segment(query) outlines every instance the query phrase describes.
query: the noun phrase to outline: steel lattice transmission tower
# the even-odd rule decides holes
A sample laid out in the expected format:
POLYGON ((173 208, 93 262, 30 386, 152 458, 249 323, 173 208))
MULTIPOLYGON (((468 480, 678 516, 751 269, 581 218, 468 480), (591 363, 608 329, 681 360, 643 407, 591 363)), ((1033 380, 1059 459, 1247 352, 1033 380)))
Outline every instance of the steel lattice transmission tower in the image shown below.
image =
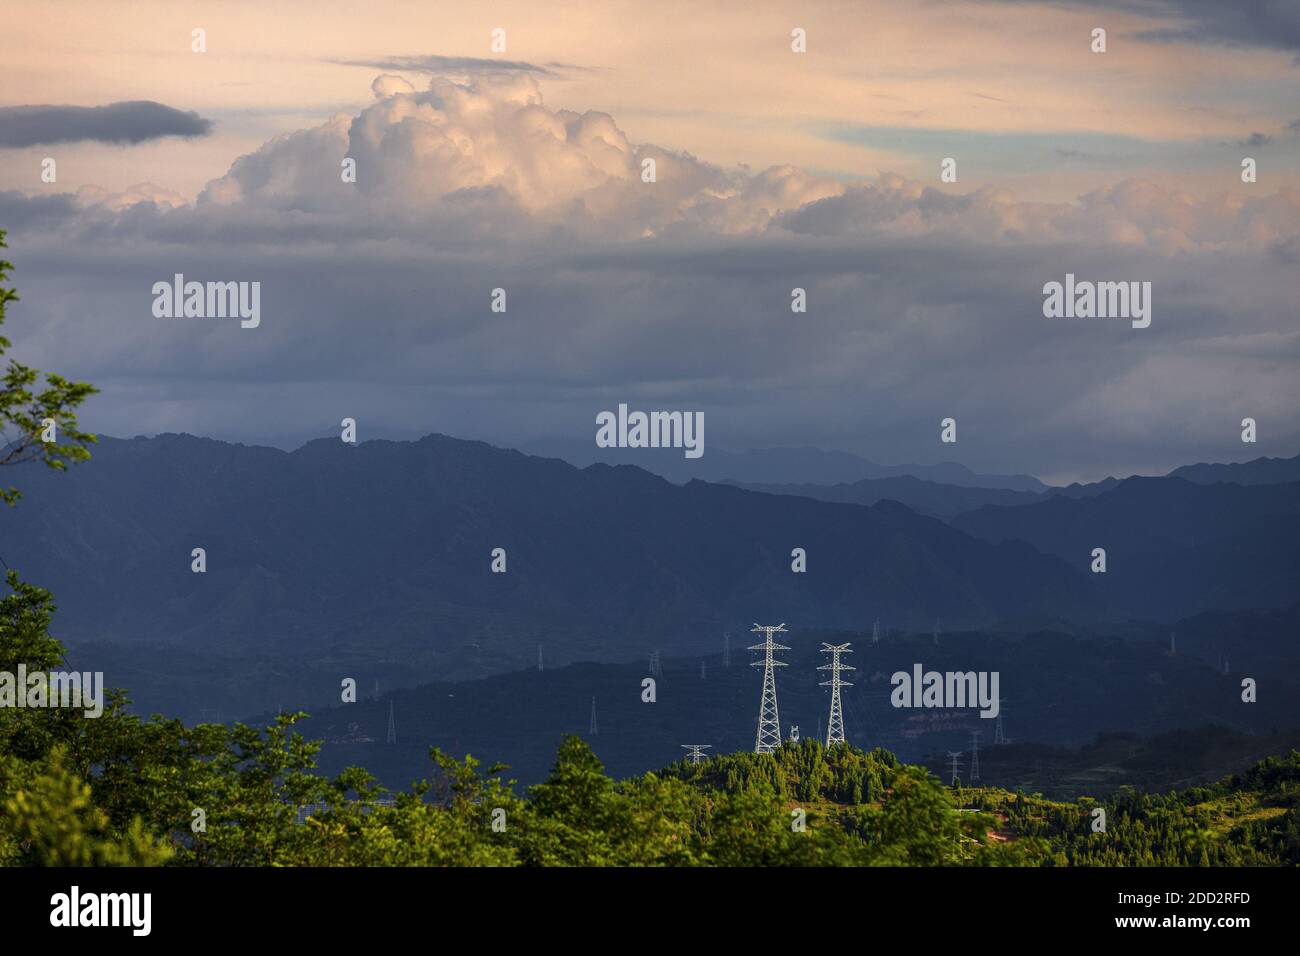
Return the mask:
POLYGON ((724 642, 722 660, 722 666, 725 668, 729 668, 730 664, 730 635, 729 631, 724 631, 724 642))
POLYGON ((679 745, 683 748, 689 751, 688 757, 693 765, 697 764, 702 760, 708 759, 706 755, 702 752, 706 749, 710 749, 712 745, 691 744, 689 745, 679 745))
POLYGON ((392 745, 397 743, 397 739, 395 723, 394 703, 391 698, 388 717, 387 738, 387 743, 392 745))
POLYGON ((950 786, 955 786, 957 781, 960 769, 959 764, 962 752, 948 752, 948 756, 951 760, 951 773, 950 786))
POLYGON ((662 678, 662 673, 660 659, 660 652, 654 649, 651 653, 648 666, 650 675, 656 678, 662 678))
POLYGON ((979 742, 981 735, 981 731, 972 731, 972 761, 970 773, 970 781, 973 783, 980 780, 979 759, 979 742))
POLYGON ((840 688, 854 685, 840 679, 840 672, 844 670, 854 670, 855 668, 841 662, 841 653, 852 653, 849 643, 837 646, 823 643, 821 653, 831 653, 832 657, 830 664, 820 666, 816 669, 833 671, 830 681, 821 682, 819 686, 828 686, 832 687, 830 713, 825 743, 828 748, 837 743, 842 744, 846 742, 840 693, 840 688))
POLYGON ((598 729, 596 711, 596 699, 593 695, 591 703, 591 712, 589 729, 589 733, 593 735, 598 735, 598 729))
POLYGON ((780 728, 775 683, 774 668, 787 665, 774 659, 774 651, 791 649, 773 642, 773 634, 786 632, 784 623, 776 626, 754 626, 751 632, 764 634, 765 638, 762 644, 750 646, 749 650, 762 650, 765 658, 760 662, 754 662, 750 665, 764 667, 763 685, 756 739, 755 754, 773 753, 781 744, 780 728))

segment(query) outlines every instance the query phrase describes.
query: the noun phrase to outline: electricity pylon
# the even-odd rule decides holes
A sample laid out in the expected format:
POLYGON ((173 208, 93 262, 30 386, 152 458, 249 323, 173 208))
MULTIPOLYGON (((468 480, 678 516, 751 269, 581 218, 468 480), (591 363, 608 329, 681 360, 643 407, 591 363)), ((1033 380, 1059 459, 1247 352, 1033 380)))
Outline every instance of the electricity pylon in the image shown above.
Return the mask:
POLYGON ((979 742, 981 735, 981 731, 972 731, 972 762, 970 774, 970 781, 973 783, 980 780, 979 761, 979 742))
POLYGON ((749 650, 762 650, 765 658, 760 662, 753 662, 750 666, 763 666, 764 672, 755 750, 756 754, 773 753, 781 744, 781 740, 774 672, 773 668, 787 665, 774 659, 774 651, 791 649, 773 642, 773 633, 786 633, 784 623, 776 626, 762 626, 755 624, 751 632, 764 634, 765 638, 762 644, 750 646, 749 650))
POLYGON ((712 745, 691 744, 689 745, 679 745, 683 748, 689 751, 688 757, 693 765, 697 764, 703 759, 707 759, 707 755, 703 754, 703 750, 710 749, 712 745))
POLYGON ((948 752, 948 756, 951 760, 951 773, 950 786, 955 786, 957 781, 960 768, 958 764, 963 752, 948 752))
POLYGON ((724 642, 722 660, 722 666, 725 668, 729 668, 730 664, 730 647, 729 643, 730 635, 729 631, 724 631, 724 642))
POLYGON ((872 634, 872 644, 878 644, 880 639, 880 622, 877 618, 873 625, 872 634))
POLYGON ((651 651, 649 662, 649 675, 660 679, 662 676, 660 661, 660 654, 658 650, 651 651))
POLYGON ((537 668, 540 673, 544 670, 543 661, 543 649, 541 644, 538 644, 537 668))
POLYGON ((387 738, 387 743, 392 745, 397 743, 397 738, 395 725, 394 702, 390 698, 390 703, 388 719, 387 738))
POLYGON ((832 670, 832 680, 821 682, 819 686, 828 686, 832 688, 829 720, 825 742, 827 748, 837 743, 846 743, 840 692, 840 687, 854 686, 840 679, 840 671, 845 670, 854 670, 854 667, 842 663, 840 657, 844 653, 852 653, 849 643, 837 646, 823 643, 821 653, 831 653, 832 659, 830 664, 819 666, 817 670, 832 670))
POLYGON ((598 735, 598 729, 596 711, 596 699, 593 695, 591 703, 591 712, 589 729, 589 733, 593 735, 598 735))

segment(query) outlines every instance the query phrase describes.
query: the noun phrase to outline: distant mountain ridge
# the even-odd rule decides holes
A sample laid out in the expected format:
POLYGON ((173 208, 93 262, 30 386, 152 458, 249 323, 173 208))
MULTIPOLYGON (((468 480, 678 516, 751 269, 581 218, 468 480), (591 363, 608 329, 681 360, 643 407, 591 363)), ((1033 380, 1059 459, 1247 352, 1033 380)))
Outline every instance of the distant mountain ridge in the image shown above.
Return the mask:
POLYGON ((476 442, 431 435, 417 442, 372 441, 353 446, 325 438, 290 452, 177 435, 102 440, 90 462, 60 474, 31 469, 23 475, 24 501, 1 517, 6 560, 59 597, 56 633, 72 642, 170 642, 190 649, 275 648, 317 657, 419 660, 452 677, 491 673, 528 661, 542 642, 554 660, 629 658, 648 646, 680 651, 715 642, 721 627, 771 618, 813 625, 861 627, 878 617, 895 626, 970 625, 1008 621, 1084 621, 1109 613, 1090 576, 1017 542, 990 544, 889 501, 870 508, 769 495, 697 481, 679 487, 636 467, 596 465, 584 469, 476 442), (808 573, 791 573, 792 548, 807 549, 808 573), (506 549, 508 573, 491 574, 492 550, 506 549), (191 552, 206 549, 207 573, 191 573, 191 552))
POLYGON ((1227 482, 1244 485, 1275 484, 1300 482, 1300 455, 1289 458, 1276 458, 1262 457, 1241 463, 1200 463, 1180 467, 1169 473, 1168 477, 1175 477, 1202 484, 1227 482))
POLYGON ((681 484, 693 479, 714 482, 731 482, 739 484, 800 484, 829 485, 906 476, 960 487, 1004 489, 1042 493, 1049 487, 1031 475, 979 474, 958 463, 882 465, 848 452, 823 450, 814 447, 757 449, 735 452, 710 447, 702 458, 687 461, 678 449, 603 449, 584 443, 541 441, 520 446, 527 453, 560 458, 582 468, 592 463, 631 464, 681 484))
POLYGON ((990 504, 1007 505, 1025 504, 1041 500, 1042 496, 1033 492, 996 488, 968 487, 929 481, 909 475, 888 478, 864 479, 855 482, 830 485, 804 484, 749 484, 723 482, 752 490, 771 494, 803 496, 823 501, 872 505, 884 500, 899 501, 916 512, 944 519, 990 504))
POLYGON ((989 542, 1024 541, 1083 570, 1091 568, 1095 547, 1106 551, 1107 572, 1094 575, 1112 601, 1134 615, 1167 619, 1217 609, 1286 607, 1300 596, 1300 483, 1246 485, 1233 483, 1200 484, 1178 477, 1154 478, 1135 477, 1118 482, 1109 490, 1086 496, 1051 495, 1036 503, 1011 507, 988 505, 955 517, 951 524, 989 542))

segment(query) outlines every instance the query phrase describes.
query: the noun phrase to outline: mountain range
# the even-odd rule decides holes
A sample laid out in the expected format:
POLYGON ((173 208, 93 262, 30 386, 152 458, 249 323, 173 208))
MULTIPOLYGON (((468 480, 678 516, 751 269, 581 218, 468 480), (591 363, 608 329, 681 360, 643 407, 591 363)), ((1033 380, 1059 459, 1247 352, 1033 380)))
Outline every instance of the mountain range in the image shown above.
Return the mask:
POLYGON ((488 673, 528 661, 543 641, 557 660, 626 659, 631 648, 695 649, 706 631, 712 643, 720 626, 789 618, 811 626, 859 626, 878 618, 896 627, 929 627, 938 617, 953 626, 1094 620, 1108 613, 1096 582, 1064 561, 1016 541, 990 543, 891 501, 867 507, 764 494, 698 481, 679 486, 632 466, 579 467, 437 434, 414 442, 316 440, 290 453, 175 434, 125 440, 103 438, 89 463, 62 473, 31 470, 23 475, 24 500, 4 516, 3 557, 29 579, 52 589, 60 603, 57 631, 70 642, 171 643, 195 649, 280 648, 312 655, 338 650, 429 658, 449 677, 488 673), (806 551, 808 573, 792 573, 793 549, 806 551), (496 548, 505 549, 506 574, 490 570, 496 548), (191 572, 195 548, 205 551, 206 572, 191 572))
MULTIPOLYGON (((1169 621, 1202 611, 1282 608, 1296 603, 1300 578, 1300 484, 1197 483, 1182 477, 1116 479, 1060 493, 945 485, 912 475, 864 479, 840 487, 798 483, 796 495, 693 480, 678 485, 631 465, 573 464, 436 434, 413 442, 315 440, 291 452, 166 433, 152 438, 101 439, 91 462, 62 473, 32 468, 14 477, 25 497, 0 517, 0 557, 59 600, 53 631, 73 649, 78 665, 105 670, 109 684, 130 686, 146 704, 240 714, 276 701, 297 705, 303 681, 326 688, 345 675, 370 674, 388 685, 479 678, 531 666, 542 652, 549 668, 580 661, 625 662, 659 649, 672 656, 715 653, 724 629, 742 636, 755 621, 864 632, 878 620, 886 632, 1053 630, 1064 634, 1117 633, 1126 619, 1169 621), (1092 550, 1107 549, 1107 573, 1091 573, 1092 550), (491 570, 497 548, 504 549, 505 573, 491 570), (196 548, 203 548, 206 571, 192 571, 196 548), (791 569, 801 548, 807 573, 791 569)), ((1193 476, 1286 476, 1274 459, 1192 472, 1193 476)))

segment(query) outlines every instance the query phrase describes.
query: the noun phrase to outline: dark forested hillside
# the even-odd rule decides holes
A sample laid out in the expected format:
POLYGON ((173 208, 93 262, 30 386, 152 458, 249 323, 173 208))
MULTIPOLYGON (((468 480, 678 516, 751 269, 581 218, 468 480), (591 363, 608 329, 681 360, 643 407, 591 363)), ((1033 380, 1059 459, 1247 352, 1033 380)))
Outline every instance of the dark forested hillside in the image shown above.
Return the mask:
POLYGON ((389 659, 451 677, 490 673, 530 662, 543 642, 552 661, 625 659, 648 642, 674 652, 713 647, 720 627, 768 617, 826 626, 859 627, 879 617, 897 626, 923 627, 940 618, 955 626, 1017 621, 1092 620, 1106 613, 1094 581, 1067 564, 1018 542, 990 544, 893 503, 866 508, 751 492, 698 482, 678 487, 637 468, 599 465, 580 470, 562 462, 436 435, 411 443, 315 441, 291 453, 176 435, 100 441, 93 466, 56 477, 29 472, 23 507, 0 517, 9 562, 60 595, 60 635, 74 647, 90 642, 170 644, 185 654, 269 652, 313 661, 339 654, 373 662, 389 659), (807 551, 807 574, 791 572, 793 548, 807 551), (507 573, 491 573, 492 550, 505 549, 507 573), (206 549, 206 574, 190 570, 194 548, 206 549))
POLYGON ((1053 495, 1037 503, 1011 507, 988 505, 954 518, 953 525, 989 542, 1022 541, 1088 571, 1096 548, 1106 549, 1106 573, 1093 575, 1108 601, 1135 616, 1168 620, 1208 610, 1286 607, 1297 600, 1300 577, 1300 483, 1257 485, 1199 484, 1180 478, 1128 478, 1103 493, 1080 497, 1053 495))
POLYGON ((1000 488, 968 487, 925 480, 909 475, 895 477, 864 479, 855 482, 826 485, 806 483, 772 484, 743 484, 747 489, 773 494, 802 496, 824 501, 872 505, 884 500, 898 501, 919 513, 947 519, 988 504, 1005 505, 1027 504, 1041 500, 1039 494, 1029 491, 1000 488))

